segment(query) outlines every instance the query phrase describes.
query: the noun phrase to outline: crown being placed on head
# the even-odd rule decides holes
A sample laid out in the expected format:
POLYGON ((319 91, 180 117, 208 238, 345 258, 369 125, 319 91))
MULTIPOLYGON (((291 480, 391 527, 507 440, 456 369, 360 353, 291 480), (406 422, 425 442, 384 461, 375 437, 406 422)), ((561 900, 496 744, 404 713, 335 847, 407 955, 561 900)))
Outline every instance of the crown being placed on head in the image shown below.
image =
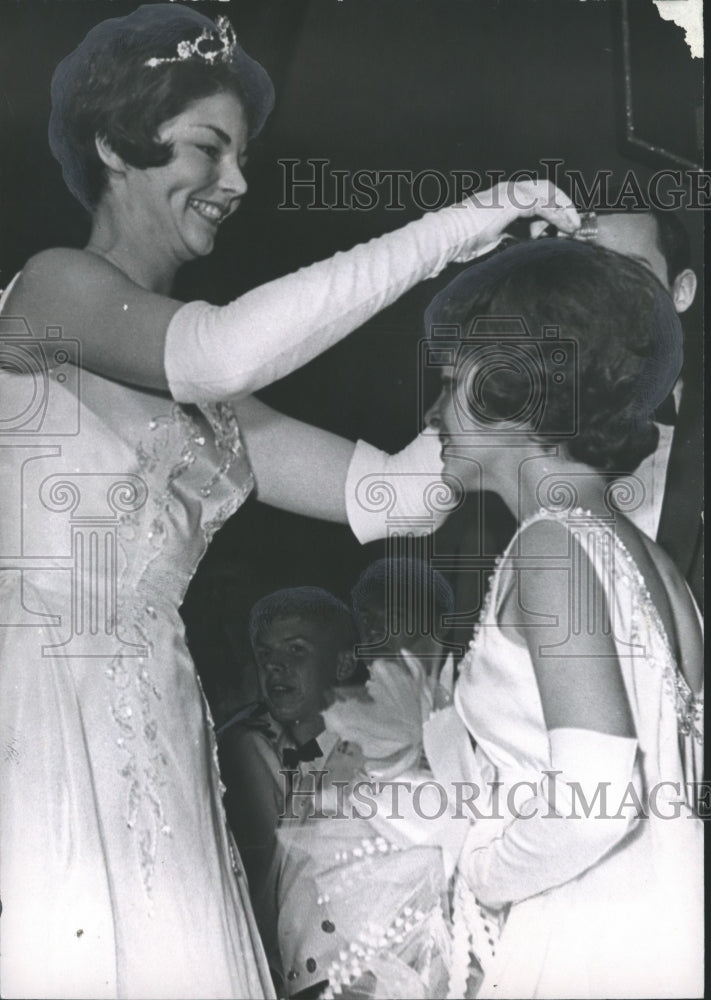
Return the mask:
POLYGON ((579 229, 573 234, 576 239, 595 242, 598 238, 598 217, 596 212, 592 211, 580 212, 581 225, 579 229))
POLYGON ((146 61, 144 65, 152 68, 163 64, 180 62, 195 58, 199 58, 211 65, 218 61, 227 63, 231 60, 237 44, 235 32, 230 22, 220 14, 216 19, 214 30, 206 27, 199 36, 192 41, 183 40, 178 43, 175 56, 160 58, 154 57, 146 61))

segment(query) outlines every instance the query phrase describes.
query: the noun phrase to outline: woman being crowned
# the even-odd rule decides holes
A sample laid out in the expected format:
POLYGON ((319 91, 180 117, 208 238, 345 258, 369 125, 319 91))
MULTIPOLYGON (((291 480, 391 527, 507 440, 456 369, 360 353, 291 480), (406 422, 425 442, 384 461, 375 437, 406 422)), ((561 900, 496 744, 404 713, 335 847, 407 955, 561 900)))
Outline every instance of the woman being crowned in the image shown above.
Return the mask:
MULTIPOLYGON (((363 541, 385 531, 354 499, 362 475, 441 470, 436 435, 424 434, 396 457, 284 418, 250 395, 300 366, 346 335, 417 282, 498 242, 505 227, 526 209, 572 230, 579 220, 562 195, 547 185, 525 185, 514 201, 505 185, 470 203, 435 211, 395 232, 244 294, 224 307, 172 297, 177 268, 211 252, 220 226, 235 212, 248 189, 244 174, 248 143, 261 130, 274 101, 267 72, 241 49, 228 22, 176 4, 154 4, 97 25, 54 72, 49 139, 69 189, 93 217, 87 247, 47 249, 30 260, 2 298, 3 332, 23 337, 61 328, 65 344, 31 354, 32 371, 13 359, 0 368, 3 413, 20 414, 0 453, 0 486, 4 499, 0 552, 23 554, 0 573, 0 729, 6 752, 2 754, 0 992, 13 997, 258 997, 272 993, 239 859, 225 827, 211 725, 177 609, 212 536, 252 491, 274 506, 350 524, 363 541), (46 395, 46 421, 27 430, 21 419, 38 385, 46 395)), ((418 500, 402 496, 404 516, 418 500)))
POLYGON ((668 555, 624 515, 643 499, 643 486, 632 473, 658 443, 654 412, 670 392, 681 368, 683 336, 672 299, 654 275, 634 260, 575 240, 552 239, 514 247, 464 271, 429 305, 427 327, 460 329, 443 367, 443 390, 429 417, 439 429, 445 468, 467 490, 486 488, 497 491, 518 521, 518 529, 495 570, 477 632, 461 665, 453 701, 475 742, 482 818, 472 824, 459 856, 457 894, 469 914, 481 907, 489 928, 470 927, 470 948, 459 951, 451 996, 465 995, 467 949, 477 954, 486 972, 477 997, 531 998, 680 997, 703 996, 703 834, 696 793, 701 774, 703 665, 701 619, 688 587, 668 555))
POLYGON ((699 997, 703 995, 703 833, 697 798, 702 756, 703 670, 701 619, 690 592, 670 558, 624 516, 643 496, 630 489, 635 468, 658 444, 654 411, 668 395, 682 366, 682 331, 672 300, 654 276, 632 259, 573 240, 552 239, 515 246, 466 269, 433 300, 426 315, 433 361, 442 367, 442 391, 428 418, 439 432, 446 472, 466 490, 496 489, 520 524, 498 565, 475 633, 453 689, 457 719, 438 708, 430 676, 413 657, 377 665, 369 686, 371 703, 339 703, 325 714, 327 724, 362 747, 366 776, 426 784, 420 753, 423 746, 440 787, 468 778, 478 791, 469 817, 458 808, 439 814, 438 797, 413 809, 404 787, 396 811, 389 789, 367 819, 385 843, 384 858, 356 825, 351 849, 343 850, 349 824, 331 822, 332 831, 309 848, 323 907, 336 927, 351 930, 352 939, 330 973, 343 996, 396 996, 408 973, 413 995, 490 998, 699 997), (470 759, 462 724, 477 744, 470 759), (367 888, 387 885, 385 895, 367 888))

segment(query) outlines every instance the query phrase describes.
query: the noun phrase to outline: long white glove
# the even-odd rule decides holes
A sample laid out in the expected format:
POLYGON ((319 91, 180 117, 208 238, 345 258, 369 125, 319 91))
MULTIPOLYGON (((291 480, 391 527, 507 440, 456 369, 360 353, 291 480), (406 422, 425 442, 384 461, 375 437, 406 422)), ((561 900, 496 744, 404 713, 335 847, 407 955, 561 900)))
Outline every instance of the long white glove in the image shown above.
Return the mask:
MULTIPOLYGON (((563 213, 553 207, 552 191, 559 205, 569 205, 570 201, 554 189, 540 183, 536 185, 500 185, 470 201, 430 213, 400 229, 254 289, 222 308, 203 301, 189 302, 175 313, 166 332, 165 368, 172 395, 179 402, 204 403, 255 392, 312 360, 420 281, 437 275, 449 262, 469 260, 497 246, 503 231, 517 216, 535 211, 561 218, 563 213)), ((572 229, 576 218, 572 208, 566 222, 572 229)))
POLYGON ((566 882, 587 870, 623 839, 636 823, 630 787, 633 775, 637 740, 592 731, 572 728, 551 730, 550 739, 553 777, 543 776, 537 793, 517 807, 521 815, 506 826, 500 836, 483 846, 478 846, 486 834, 487 818, 473 823, 460 857, 460 871, 478 899, 491 909, 499 909, 509 903, 517 902, 566 882), (586 802, 594 804, 589 816, 585 815, 581 792, 586 802), (600 796, 604 788, 607 806, 603 812, 600 796), (577 783, 577 792, 570 783, 577 783))
POLYGON ((361 440, 357 444, 349 466, 346 483, 346 507, 349 524, 357 539, 363 544, 383 537, 389 533, 423 535, 431 534, 461 501, 462 497, 454 480, 445 480, 442 476, 441 446, 437 431, 428 427, 398 454, 390 455, 361 440))

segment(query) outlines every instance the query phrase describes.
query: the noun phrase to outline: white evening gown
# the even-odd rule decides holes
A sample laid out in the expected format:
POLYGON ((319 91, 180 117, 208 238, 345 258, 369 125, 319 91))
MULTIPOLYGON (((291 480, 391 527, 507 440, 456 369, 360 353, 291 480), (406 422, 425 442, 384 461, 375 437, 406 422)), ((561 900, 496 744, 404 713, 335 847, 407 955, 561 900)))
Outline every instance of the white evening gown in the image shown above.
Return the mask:
MULTIPOLYGON (((703 824, 684 803, 678 819, 664 819, 650 811, 609 854, 573 880, 512 905, 488 962, 479 997, 528 998, 694 997, 703 995, 703 824)), ((639 743, 634 781, 647 792, 662 781, 678 783, 700 779, 702 702, 693 695, 673 658, 664 630, 639 570, 626 548, 604 523, 580 511, 558 518, 576 535, 604 584, 613 620, 614 639, 639 743)), ((479 782, 502 781, 504 790, 517 781, 541 782, 541 772, 551 767, 549 742, 529 650, 508 638, 497 625, 497 615, 507 588, 516 585, 517 565, 531 565, 532 553, 527 550, 523 525, 494 574, 482 622, 461 667, 454 703, 478 744, 479 782)), ((474 822, 478 847, 500 835, 504 821, 486 818, 474 822)), ((657 813, 675 813, 664 788, 657 802, 657 813)), ((478 808, 486 815, 484 798, 478 808)), ((676 791, 667 785, 670 799, 676 791)))
POLYGON ((196 409, 95 376, 66 363, 66 342, 45 340, 46 367, 16 320, 0 318, 0 510, 0 899, 0 992, 7 997, 261 997, 274 995, 250 908, 244 874, 226 827, 210 717, 186 643, 178 606, 212 535, 248 496, 254 482, 229 403, 196 409))

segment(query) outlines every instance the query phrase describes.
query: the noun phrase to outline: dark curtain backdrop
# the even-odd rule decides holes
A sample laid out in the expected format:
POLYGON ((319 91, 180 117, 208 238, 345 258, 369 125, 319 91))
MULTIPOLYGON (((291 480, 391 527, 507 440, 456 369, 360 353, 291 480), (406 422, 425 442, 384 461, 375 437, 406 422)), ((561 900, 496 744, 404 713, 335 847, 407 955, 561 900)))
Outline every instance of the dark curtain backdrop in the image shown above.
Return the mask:
MULTIPOLYGON (((175 294, 224 302, 258 284, 405 223, 422 213, 405 192, 403 209, 307 209, 308 194, 296 194, 299 210, 283 210, 284 157, 301 161, 296 173, 305 176, 309 157, 329 160, 329 170, 494 170, 539 169, 542 158, 562 159, 561 175, 577 169, 590 181, 597 170, 610 170, 618 183, 631 168, 643 187, 654 169, 674 164, 635 153, 622 142, 622 96, 620 86, 619 2, 562 0, 217 0, 192 4, 209 15, 227 14, 247 50, 265 64, 278 91, 276 110, 249 157, 250 191, 235 220, 221 233, 215 253, 184 271, 175 294)), ((136 4, 115 0, 4 0, 0 8, 0 111, 3 117, 0 192, 0 288, 32 253, 51 245, 81 245, 88 232, 87 218, 65 189, 46 142, 49 83, 53 67, 98 20, 130 12, 136 4)), ((247 655, 243 623, 252 600, 279 586, 321 584, 345 598, 360 569, 384 550, 380 543, 361 548, 346 529, 278 512, 251 501, 221 530, 192 584, 184 609, 190 642, 208 692, 220 714, 244 692, 240 672, 247 655)), ((424 306, 455 270, 425 283, 324 356, 262 394, 267 403, 353 439, 361 437, 391 451, 401 447, 418 431, 418 345, 424 306)), ((691 59, 680 28, 660 18, 650 0, 633 0, 632 44, 640 126, 648 139, 692 160, 698 157, 701 86, 701 61, 691 59)), ((479 516, 474 498, 436 537, 437 552, 446 552, 464 519, 479 516)), ((701 254, 701 213, 686 213, 698 262, 701 254)), ((500 512, 492 502, 488 529, 494 545, 500 512)), ((700 328, 700 307, 694 307, 688 325, 700 328)), ((457 638, 466 643, 470 625, 464 625, 457 638)), ((476 589, 468 615, 474 620, 476 589)))

